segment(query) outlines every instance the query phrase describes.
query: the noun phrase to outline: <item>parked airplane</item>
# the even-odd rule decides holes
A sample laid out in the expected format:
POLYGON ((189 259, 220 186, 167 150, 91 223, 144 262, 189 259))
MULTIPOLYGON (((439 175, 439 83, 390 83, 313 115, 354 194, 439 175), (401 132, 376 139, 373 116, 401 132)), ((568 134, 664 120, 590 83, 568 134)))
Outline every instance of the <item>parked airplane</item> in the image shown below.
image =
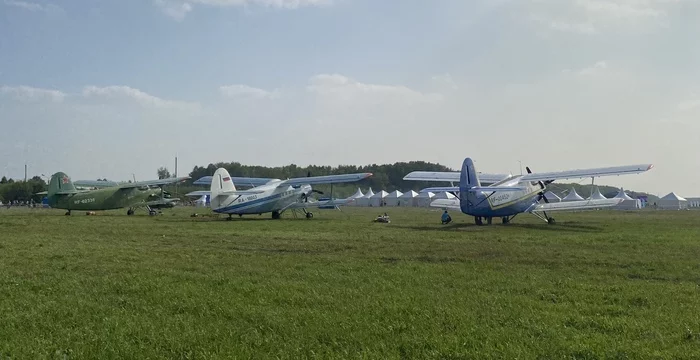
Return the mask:
POLYGON ((136 208, 144 207, 148 210, 150 215, 155 215, 155 208, 170 207, 177 199, 168 199, 164 197, 163 185, 174 183, 189 179, 189 177, 184 177, 145 181, 123 184, 109 183, 104 186, 100 184, 92 184, 87 181, 78 181, 83 186, 90 186, 99 188, 94 190, 78 190, 75 185, 65 173, 59 171, 51 177, 47 191, 39 194, 47 194, 49 207, 67 210, 66 215, 71 215, 71 210, 86 210, 90 211, 128 208, 127 215, 133 215, 136 208), (155 190, 150 186, 159 186, 161 190, 155 190))
POLYGON ((421 172, 414 172, 405 176, 404 180, 459 182, 459 187, 440 187, 423 189, 422 191, 440 192, 445 191, 458 193, 458 199, 443 199, 432 201, 431 207, 460 210, 467 215, 473 216, 477 225, 482 225, 485 218, 487 224, 491 224, 494 217, 500 217, 503 223, 507 224, 516 216, 521 213, 530 213, 553 225, 554 219, 547 212, 592 209, 617 205, 622 199, 611 199, 589 200, 555 203, 550 203, 544 195, 546 186, 556 180, 567 179, 577 179, 642 173, 651 169, 654 165, 648 164, 544 173, 532 173, 528 167, 526 175, 508 176, 488 186, 482 186, 479 175, 476 171, 472 159, 465 158, 460 172, 441 172, 428 176, 421 172), (538 203, 544 199, 544 204, 538 203))
POLYGON ((273 219, 279 219, 281 214, 287 210, 302 209, 307 218, 313 218, 313 213, 306 211, 307 207, 328 208, 333 208, 339 205, 344 205, 353 200, 339 199, 333 199, 322 201, 315 201, 308 199, 312 192, 323 193, 313 189, 310 185, 343 183, 359 181, 373 175, 369 173, 363 173, 295 178, 285 180, 264 178, 231 177, 227 170, 219 167, 213 175, 200 178, 193 184, 202 185, 210 184, 210 191, 194 191, 185 195, 196 197, 204 195, 210 195, 210 208, 215 212, 229 215, 229 219, 235 214, 241 216, 248 214, 256 214, 271 213, 273 219), (236 183, 240 186, 253 186, 253 188, 245 190, 236 190, 236 183))

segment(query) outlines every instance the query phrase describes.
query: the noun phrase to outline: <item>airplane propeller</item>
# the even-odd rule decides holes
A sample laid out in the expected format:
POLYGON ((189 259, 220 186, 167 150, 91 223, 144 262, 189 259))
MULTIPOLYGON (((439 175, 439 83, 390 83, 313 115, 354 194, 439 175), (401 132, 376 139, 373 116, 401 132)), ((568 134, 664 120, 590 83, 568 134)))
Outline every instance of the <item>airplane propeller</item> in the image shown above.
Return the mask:
MULTIPOLYGON (((543 190, 547 187, 545 186, 553 181, 546 181, 546 183, 538 180, 538 184, 539 184, 541 189, 543 189, 538 194, 537 202, 541 201, 539 200, 543 200, 546 202, 544 203, 549 203, 549 200, 547 199, 543 190)), ((528 174, 531 174, 532 172, 530 168, 526 166, 526 170, 528 174)))

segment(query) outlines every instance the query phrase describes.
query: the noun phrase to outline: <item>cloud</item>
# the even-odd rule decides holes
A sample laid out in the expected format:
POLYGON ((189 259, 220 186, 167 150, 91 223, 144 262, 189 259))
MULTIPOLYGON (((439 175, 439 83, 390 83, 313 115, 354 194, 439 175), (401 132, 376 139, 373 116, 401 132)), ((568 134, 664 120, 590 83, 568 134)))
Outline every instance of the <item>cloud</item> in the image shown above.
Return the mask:
POLYGON ((174 19, 179 21, 185 18, 188 13, 192 11, 192 6, 188 3, 179 3, 170 1, 162 0, 156 0, 155 2, 158 7, 168 16, 174 19))
POLYGON ((277 90, 270 91, 241 84, 234 84, 219 87, 219 90, 222 95, 229 98, 248 98, 261 99, 265 98, 272 99, 279 97, 279 91, 277 90))
POLYGON ((132 100, 143 106, 156 108, 193 109, 199 106, 197 103, 191 103, 167 100, 151 95, 138 89, 127 86, 108 86, 104 87, 90 86, 83 87, 82 93, 83 97, 90 98, 117 99, 127 99, 132 100))
POLYGON ((9 6, 12 6, 24 9, 29 11, 42 12, 60 11, 62 9, 56 5, 50 4, 41 4, 29 2, 12 0, 5 0, 4 3, 9 6))
POLYGON ((334 96, 340 99, 348 100, 360 97, 371 97, 376 99, 377 96, 381 96, 385 99, 392 99, 406 101, 421 101, 434 102, 442 100, 442 95, 435 93, 422 93, 404 86, 371 84, 359 82, 348 77, 338 74, 318 74, 310 78, 307 88, 309 92, 324 96, 334 96))
POLYGON ((670 10, 687 0, 579 0, 569 1, 547 0, 530 0, 526 4, 530 20, 545 26, 552 30, 566 32, 590 35, 599 33, 604 30, 615 29, 631 29, 649 25, 664 25, 670 10))
POLYGON ((0 94, 9 95, 20 101, 42 101, 47 100, 55 103, 62 102, 66 96, 66 94, 60 91, 56 90, 37 88, 28 86, 18 86, 14 87, 8 86, 0 86, 0 94))
POLYGON ((570 69, 566 69, 561 72, 565 73, 573 73, 580 76, 587 76, 596 74, 604 71, 608 68, 607 61, 599 61, 591 66, 586 67, 575 71, 571 71, 570 69))
POLYGON ((192 11, 195 5, 200 5, 214 7, 244 7, 257 6, 278 9, 295 9, 304 7, 325 6, 333 4, 333 0, 189 0, 185 1, 177 0, 155 0, 155 4, 168 16, 176 20, 182 20, 188 13, 192 11))

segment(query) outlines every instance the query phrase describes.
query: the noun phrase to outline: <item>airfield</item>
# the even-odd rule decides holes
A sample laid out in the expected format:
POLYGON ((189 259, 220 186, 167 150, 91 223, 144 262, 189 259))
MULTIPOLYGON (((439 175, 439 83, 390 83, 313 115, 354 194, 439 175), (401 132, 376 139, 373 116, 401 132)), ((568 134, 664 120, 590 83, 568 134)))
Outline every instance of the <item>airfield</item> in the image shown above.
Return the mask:
POLYGON ((294 219, 286 212, 281 220, 271 220, 265 215, 227 221, 209 216, 189 217, 194 211, 207 215, 210 210, 176 207, 159 216, 127 215, 120 210, 67 217, 62 210, 12 208, 0 210, 0 357, 5 358, 224 358, 586 358, 700 358, 700 213, 693 211, 598 211, 558 214, 556 225, 548 225, 532 216, 518 216, 511 225, 475 226, 471 217, 453 212, 454 225, 439 225, 440 211, 420 208, 348 208, 318 211, 314 220, 294 219), (373 218, 388 210, 391 224, 372 223, 373 218))

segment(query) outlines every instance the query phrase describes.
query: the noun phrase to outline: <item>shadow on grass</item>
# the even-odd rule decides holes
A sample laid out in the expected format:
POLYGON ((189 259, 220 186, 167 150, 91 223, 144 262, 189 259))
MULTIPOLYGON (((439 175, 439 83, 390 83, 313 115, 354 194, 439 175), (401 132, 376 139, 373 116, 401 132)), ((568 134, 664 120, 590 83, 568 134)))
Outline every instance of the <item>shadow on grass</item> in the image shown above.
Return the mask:
POLYGON ((475 231, 484 230, 492 228, 513 228, 562 232, 579 232, 590 233, 601 232, 602 228, 595 226, 576 223, 567 223, 551 225, 547 224, 523 224, 511 223, 506 225, 502 224, 482 225, 480 226, 475 224, 463 223, 457 223, 448 225, 422 226, 408 226, 405 228, 421 231, 475 231))

